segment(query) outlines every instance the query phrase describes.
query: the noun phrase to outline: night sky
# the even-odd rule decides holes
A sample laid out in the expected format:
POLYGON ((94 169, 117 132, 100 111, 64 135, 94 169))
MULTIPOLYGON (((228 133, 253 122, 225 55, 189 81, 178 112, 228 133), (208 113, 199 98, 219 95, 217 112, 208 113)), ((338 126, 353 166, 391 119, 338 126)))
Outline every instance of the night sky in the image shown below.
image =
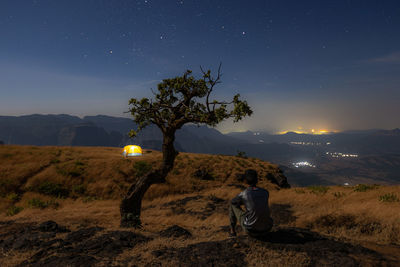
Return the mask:
POLYGON ((80 116, 101 114, 125 117, 129 98, 150 96, 150 88, 155 88, 160 80, 182 74, 188 68, 200 74, 199 65, 215 71, 221 61, 223 76, 216 93, 219 99, 231 98, 234 93, 240 93, 253 108, 255 114, 237 125, 227 121, 218 128, 223 131, 263 130, 272 132, 288 130, 340 130, 400 127, 400 1, 300 0, 287 1, 235 0, 224 1, 212 0, 144 0, 140 1, 116 0, 0 0, 0 115, 45 114, 65 113, 80 116))

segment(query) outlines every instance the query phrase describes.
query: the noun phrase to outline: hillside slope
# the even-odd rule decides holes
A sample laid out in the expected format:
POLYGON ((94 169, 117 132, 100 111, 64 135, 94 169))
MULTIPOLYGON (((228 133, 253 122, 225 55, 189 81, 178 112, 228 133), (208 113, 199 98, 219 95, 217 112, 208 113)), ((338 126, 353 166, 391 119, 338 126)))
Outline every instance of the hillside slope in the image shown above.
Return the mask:
POLYGON ((20 264, 24 266, 172 266, 319 266, 323 265, 336 266, 343 265, 396 266, 400 261, 400 201, 400 187, 360 185, 355 187, 315 187, 282 189, 269 180, 283 180, 282 172, 273 164, 252 158, 247 159, 230 156, 180 153, 175 167, 167 179, 168 183, 151 187, 145 197, 142 216, 143 229, 119 229, 119 201, 131 183, 150 168, 158 166, 161 156, 160 152, 147 150, 141 158, 122 158, 120 149, 101 147, 56 147, 0 146, 0 266, 14 266, 20 264), (256 240, 246 237, 242 232, 236 240, 226 238, 229 222, 227 215, 229 200, 243 189, 243 185, 238 179, 238 174, 249 168, 256 169, 260 175, 260 185, 270 190, 270 205, 275 225, 267 240, 256 240))

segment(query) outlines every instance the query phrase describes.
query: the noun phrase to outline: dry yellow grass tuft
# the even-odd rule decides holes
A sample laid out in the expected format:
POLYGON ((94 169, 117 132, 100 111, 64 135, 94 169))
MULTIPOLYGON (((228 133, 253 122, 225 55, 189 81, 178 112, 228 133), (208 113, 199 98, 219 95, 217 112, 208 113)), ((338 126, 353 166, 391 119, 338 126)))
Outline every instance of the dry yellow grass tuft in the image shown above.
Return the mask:
MULTIPOLYGON (((142 245, 137 251, 141 256, 141 264, 154 262, 152 251, 165 249, 166 244, 171 248, 179 249, 204 242, 217 242, 225 240, 227 236, 226 228, 229 223, 227 214, 229 200, 242 190, 236 176, 249 168, 256 169, 261 177, 259 185, 270 190, 270 205, 275 222, 280 227, 292 227, 307 228, 325 235, 341 239, 350 239, 354 242, 388 253, 395 261, 400 259, 393 255, 400 251, 394 247, 381 247, 393 244, 400 245, 400 202, 396 201, 396 197, 400 198, 400 186, 373 186, 347 187, 339 186, 280 189, 266 179, 267 175, 278 175, 279 171, 276 165, 256 159, 246 159, 232 156, 180 153, 166 184, 153 185, 146 194, 143 203, 142 221, 144 228, 141 232, 154 239, 142 245), (158 232, 174 224, 178 224, 191 232, 193 237, 189 239, 159 237, 158 232)), ((19 223, 41 222, 52 220, 73 230, 93 226, 100 226, 110 230, 119 230, 119 201, 129 186, 138 177, 151 168, 157 167, 161 158, 161 152, 145 150, 142 157, 124 159, 119 148, 87 147, 43 147, 21 146, 0 146, 0 221, 12 220, 19 223), (6 214, 16 207, 23 210, 16 209, 13 214, 6 214), (51 203, 43 208, 40 203, 51 203)), ((246 262, 252 266, 310 266, 311 256, 303 251, 286 251, 268 250, 264 247, 256 245, 252 249, 251 256, 246 256, 246 262), (269 259, 268 264, 262 260, 266 255, 269 259)), ((17 257, 27 257, 31 254, 16 254, 3 263, 18 263, 17 257)), ((127 251, 117 257, 121 259, 130 257, 127 251)))

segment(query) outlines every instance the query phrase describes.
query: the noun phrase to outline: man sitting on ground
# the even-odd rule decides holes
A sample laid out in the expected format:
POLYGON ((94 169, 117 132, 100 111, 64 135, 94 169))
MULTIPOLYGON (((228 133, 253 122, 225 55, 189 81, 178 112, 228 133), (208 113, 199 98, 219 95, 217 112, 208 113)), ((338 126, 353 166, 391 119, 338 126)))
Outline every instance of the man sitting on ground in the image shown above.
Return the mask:
POLYGON ((261 237, 270 231, 274 222, 270 216, 269 204, 268 206, 269 193, 267 190, 257 187, 256 185, 258 181, 257 174, 255 170, 250 169, 245 171, 244 178, 245 182, 250 186, 232 199, 229 211, 231 232, 230 235, 232 237, 236 236, 236 223, 238 221, 245 232, 251 236, 256 237, 261 237), (245 212, 240 206, 245 205, 245 212))

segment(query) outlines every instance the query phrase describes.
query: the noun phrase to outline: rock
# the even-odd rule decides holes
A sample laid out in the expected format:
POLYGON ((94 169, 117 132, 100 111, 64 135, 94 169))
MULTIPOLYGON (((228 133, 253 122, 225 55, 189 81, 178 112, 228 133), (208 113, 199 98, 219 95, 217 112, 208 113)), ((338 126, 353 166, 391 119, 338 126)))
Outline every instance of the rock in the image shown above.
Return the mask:
POLYGON ((181 237, 191 237, 192 235, 189 231, 177 225, 174 225, 160 232, 160 236, 167 237, 176 237, 174 238, 181 237))
POLYGON ((71 253, 83 253, 98 256, 104 258, 113 258, 120 254, 125 249, 134 247, 136 244, 149 241, 151 239, 132 232, 126 231, 112 231, 95 238, 87 240, 74 247, 74 248, 68 251, 71 253))
POLYGON ((72 243, 76 242, 80 242, 93 236, 98 232, 103 230, 105 228, 97 227, 92 227, 90 228, 86 228, 78 230, 79 231, 72 232, 69 234, 67 236, 65 240, 66 241, 72 243))
POLYGON ((73 255, 61 256, 52 256, 45 259, 44 260, 34 264, 29 264, 28 266, 60 266, 72 266, 76 267, 80 266, 84 267, 93 266, 98 262, 98 260, 91 256, 85 255, 75 255, 71 254, 73 255))
POLYGON ((190 246, 179 248, 169 248, 153 251, 153 255, 157 256, 158 260, 164 260, 169 263, 175 263, 179 266, 197 266, 195 267, 215 266, 224 267, 247 266, 245 259, 245 254, 234 248, 234 244, 229 240, 223 240, 225 241, 204 242, 188 245, 190 246))
POLYGON ((65 232, 69 232, 69 231, 66 227, 60 226, 55 222, 50 220, 51 221, 48 221, 44 222, 39 225, 39 230, 42 232, 56 232, 60 233, 65 232))
POLYGON ((269 173, 266 175, 266 179, 273 183, 277 185, 281 188, 289 188, 291 187, 287 180, 287 179, 284 175, 280 169, 280 172, 275 174, 269 173))

